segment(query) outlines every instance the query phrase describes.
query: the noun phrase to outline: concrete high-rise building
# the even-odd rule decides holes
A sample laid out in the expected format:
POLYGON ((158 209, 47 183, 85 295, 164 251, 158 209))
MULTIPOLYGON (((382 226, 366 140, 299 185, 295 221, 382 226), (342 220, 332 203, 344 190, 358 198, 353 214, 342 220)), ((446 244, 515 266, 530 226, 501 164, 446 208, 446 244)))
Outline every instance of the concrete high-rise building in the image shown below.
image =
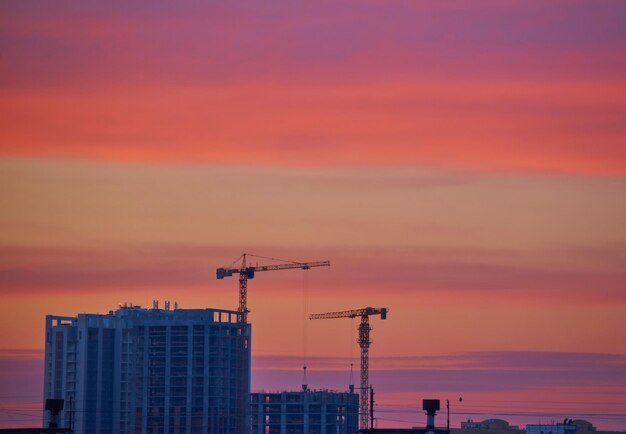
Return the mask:
MULTIPOLYGON (((218 309, 169 309, 169 302, 164 309, 126 306, 108 314, 81 314, 76 317, 46 316, 45 371, 44 400, 48 398, 65 399, 65 406, 58 419, 60 427, 69 427, 71 417, 75 434, 182 434, 247 433, 249 427, 250 355, 250 324, 240 325, 238 312, 218 309)), ((44 422, 47 426, 47 416, 44 412, 44 422)))
POLYGON ((251 434, 356 434, 358 427, 359 394, 342 392, 303 390, 294 392, 260 393, 252 393, 250 410, 252 427, 251 434))

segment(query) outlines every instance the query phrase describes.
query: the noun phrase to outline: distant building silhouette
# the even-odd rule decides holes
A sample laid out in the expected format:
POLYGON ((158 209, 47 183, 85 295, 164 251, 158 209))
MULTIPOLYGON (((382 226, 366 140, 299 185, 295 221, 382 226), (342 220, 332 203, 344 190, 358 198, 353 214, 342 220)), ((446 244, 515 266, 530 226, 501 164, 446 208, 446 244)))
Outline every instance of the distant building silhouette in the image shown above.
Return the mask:
POLYGON ((471 420, 461 422, 461 429, 451 429, 451 434, 523 434, 524 430, 520 430, 519 426, 511 425, 506 421, 501 419, 495 419, 488 419, 478 422, 471 420))
POLYGON ((599 430, 590 422, 586 420, 580 419, 570 419, 568 423, 576 427, 576 434, 622 434, 626 433, 626 430, 620 431, 613 431, 599 430))
MULTIPOLYGON (((59 415, 59 427, 68 427, 72 413, 74 433, 81 434, 144 434, 248 433, 248 420, 250 379, 250 325, 239 325, 239 312, 214 309, 170 309, 166 303, 167 310, 125 306, 108 314, 81 314, 76 317, 46 316, 46 325, 44 398, 65 398, 66 405, 59 415)), ((44 414, 45 427, 48 416, 44 414)))
POLYGON ((532 424, 526 425, 525 429, 521 429, 517 426, 511 425, 506 421, 501 419, 488 419, 478 422, 470 420, 461 423, 461 428, 451 429, 451 434, 622 434, 626 431, 598 431, 596 427, 590 422, 580 419, 566 419, 563 423, 545 424, 532 424))
POLYGON ((575 419, 577 420, 571 420, 571 424, 575 426, 576 426, 576 430, 577 434, 584 433, 593 433, 598 432, 596 427, 590 422, 585 420, 579 419, 575 419))

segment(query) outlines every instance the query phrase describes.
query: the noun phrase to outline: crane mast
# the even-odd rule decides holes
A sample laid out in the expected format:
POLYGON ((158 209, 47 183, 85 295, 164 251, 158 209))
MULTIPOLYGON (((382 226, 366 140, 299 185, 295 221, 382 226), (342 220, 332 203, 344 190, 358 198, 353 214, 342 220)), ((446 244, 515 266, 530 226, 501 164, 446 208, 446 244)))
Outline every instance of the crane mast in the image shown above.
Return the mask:
POLYGON ((377 308, 367 307, 362 309, 316 314, 311 314, 308 319, 322 319, 351 318, 360 317, 361 319, 358 329, 359 333, 358 343, 361 349, 361 367, 359 415, 359 425, 360 429, 367 429, 369 420, 368 399, 368 392, 370 387, 368 375, 369 373, 369 348, 371 343, 370 336, 371 328, 369 322, 369 316, 374 315, 380 315, 382 320, 386 319, 388 308, 377 308))
POLYGON ((240 322, 247 323, 247 315, 249 311, 247 307, 247 281, 254 278, 256 272, 292 269, 300 269, 307 270, 314 267, 330 266, 330 261, 302 262, 286 261, 282 260, 285 264, 256 265, 252 266, 247 266, 247 257, 254 257, 272 260, 277 260, 276 258, 272 258, 249 254, 244 253, 236 260, 230 266, 216 269, 216 278, 221 280, 234 274, 239 274, 239 305, 238 310, 240 313, 240 322), (241 265, 235 269, 231 266, 240 259, 242 260, 241 265))

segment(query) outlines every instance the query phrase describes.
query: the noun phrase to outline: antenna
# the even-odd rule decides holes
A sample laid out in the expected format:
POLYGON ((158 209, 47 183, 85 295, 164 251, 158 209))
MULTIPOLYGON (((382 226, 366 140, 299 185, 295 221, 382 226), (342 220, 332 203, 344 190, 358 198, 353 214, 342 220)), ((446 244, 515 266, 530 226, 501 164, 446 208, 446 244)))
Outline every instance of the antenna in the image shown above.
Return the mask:
POLYGON ((308 390, 307 377, 307 365, 303 366, 303 376, 302 389, 305 393, 308 390))
POLYGON ((350 393, 354 393, 354 382, 353 367, 353 363, 350 363, 350 370, 349 387, 349 391, 350 393))

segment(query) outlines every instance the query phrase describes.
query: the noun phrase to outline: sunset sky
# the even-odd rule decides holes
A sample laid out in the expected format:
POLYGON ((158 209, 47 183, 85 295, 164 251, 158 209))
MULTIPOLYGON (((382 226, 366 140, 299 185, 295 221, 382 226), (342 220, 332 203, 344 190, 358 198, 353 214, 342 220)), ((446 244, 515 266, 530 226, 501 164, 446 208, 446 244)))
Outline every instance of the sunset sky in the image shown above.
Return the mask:
POLYGON ((37 424, 41 406, 45 314, 107 313, 125 301, 147 306, 155 299, 177 301, 182 308, 237 308, 237 278, 215 280, 215 268, 229 264, 244 252, 299 261, 331 260, 331 268, 263 273, 249 283, 250 320, 253 325, 253 390, 299 389, 302 364, 308 364, 310 388, 347 388, 350 362, 358 366, 357 320, 306 321, 307 314, 372 306, 391 309, 387 322, 373 318, 372 381, 379 394, 379 426, 424 426, 421 398, 455 399, 453 423, 497 417, 521 424, 585 417, 600 428, 626 430, 626 3, 622 1, 390 1, 386 0, 125 2, 3 0, 0 4, 0 285, 4 313, 0 317, 0 427, 37 424))

